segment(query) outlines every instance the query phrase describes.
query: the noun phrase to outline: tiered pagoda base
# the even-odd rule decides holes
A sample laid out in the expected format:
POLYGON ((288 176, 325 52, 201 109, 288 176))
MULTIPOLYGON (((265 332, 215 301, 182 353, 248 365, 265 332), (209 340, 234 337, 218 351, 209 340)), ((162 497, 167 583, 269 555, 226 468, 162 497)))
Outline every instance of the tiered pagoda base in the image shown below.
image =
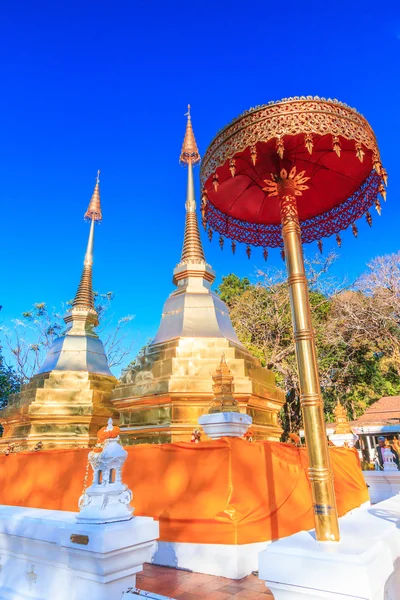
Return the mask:
POLYGON ((21 392, 10 397, 9 405, 1 412, 1 423, 4 429, 0 442, 0 450, 11 444, 15 444, 15 450, 33 450, 39 442, 43 449, 57 448, 87 447, 96 444, 97 433, 109 417, 119 418, 111 403, 111 394, 117 380, 112 376, 90 373, 82 371, 52 371, 34 376, 27 385, 22 386, 21 392))
POLYGON ((236 346, 224 338, 180 338, 164 343, 151 345, 141 364, 124 374, 120 383, 113 392, 113 405, 120 412, 121 436, 124 444, 147 443, 189 442, 194 428, 198 428, 198 418, 209 411, 214 394, 212 388, 212 374, 220 362, 223 352, 235 379, 235 398, 238 402, 240 411, 252 417, 253 439, 279 440, 282 431, 278 423, 278 414, 284 402, 284 392, 275 385, 275 377, 272 372, 261 367, 259 361, 248 353, 243 347, 236 346))

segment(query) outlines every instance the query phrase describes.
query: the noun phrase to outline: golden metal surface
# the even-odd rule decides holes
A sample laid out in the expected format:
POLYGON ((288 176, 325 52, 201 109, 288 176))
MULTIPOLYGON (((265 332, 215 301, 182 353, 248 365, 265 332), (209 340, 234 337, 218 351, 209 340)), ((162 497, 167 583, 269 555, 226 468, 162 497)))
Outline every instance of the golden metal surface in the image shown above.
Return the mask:
POLYGON ((56 448, 87 447, 96 444, 98 429, 111 417, 118 420, 118 415, 111 402, 112 391, 117 380, 112 376, 76 371, 54 371, 50 373, 40 374, 33 377, 28 384, 22 386, 21 393, 10 396, 8 406, 0 412, 0 421, 4 428, 3 435, 0 439, 0 449, 14 442, 19 450, 33 450, 38 441, 43 443, 43 449, 56 448))
POLYGON ((244 347, 235 345, 225 338, 180 338, 164 343, 151 345, 148 352, 136 367, 125 372, 120 383, 113 391, 113 405, 120 412, 121 430, 125 443, 131 444, 141 442, 154 443, 184 441, 190 441, 193 428, 198 425, 198 418, 209 411, 214 398, 212 375, 220 363, 223 352, 235 381, 235 395, 239 411, 252 416, 255 439, 279 440, 282 432, 278 422, 278 414, 284 402, 284 392, 275 385, 275 377, 272 372, 261 367, 260 363, 244 347))
POLYGON ((96 443, 97 431, 109 417, 118 418, 110 400, 116 381, 109 368, 103 344, 93 329, 98 323, 98 317, 94 306, 92 286, 92 274, 94 231, 95 221, 101 220, 101 213, 98 172, 94 193, 85 217, 90 218, 91 223, 82 276, 71 310, 64 319, 68 327, 65 333, 54 341, 38 373, 22 388, 20 393, 10 397, 9 405, 0 412, 0 421, 4 428, 3 436, 0 440, 0 447, 14 442, 20 449, 32 449, 41 442, 44 448, 87 446, 96 443))
POLYGON ((181 157, 181 161, 188 165, 188 180, 186 206, 186 223, 181 261, 174 270, 174 283, 177 287, 165 303, 160 326, 156 336, 135 367, 123 372, 120 383, 113 392, 113 404, 120 413, 121 423, 121 433, 124 444, 141 442, 154 443, 182 441, 190 441, 194 427, 198 426, 198 418, 208 412, 214 398, 211 378, 219 364, 224 353, 235 380, 235 397, 238 402, 238 410, 252 415, 255 438, 279 440, 282 431, 278 423, 278 414, 284 402, 284 392, 276 387, 274 373, 262 368, 258 360, 251 355, 238 339, 230 321, 228 308, 210 288, 215 276, 210 266, 206 263, 198 229, 194 190, 192 165, 200 160, 189 115, 181 157))
POLYGON ((226 362, 225 355, 224 352, 221 357, 220 365, 212 375, 212 378, 214 382, 213 389, 214 395, 209 413, 230 412, 240 412, 239 410, 238 403, 233 396, 235 389, 234 382, 234 378, 226 362))
POLYGON ((182 253, 181 258, 181 263, 199 262, 205 264, 205 258, 203 248, 201 242, 196 211, 196 207, 193 177, 193 167, 191 162, 188 162, 188 169, 187 197, 186 202, 186 216, 184 238, 182 253))
MULTIPOLYGON (((178 266, 185 265, 192 263, 199 263, 203 268, 198 273, 194 272, 190 276, 201 276, 205 270, 205 257, 200 237, 197 217, 193 175, 193 165, 200 161, 200 157, 192 128, 190 112, 190 104, 188 107, 186 132, 180 157, 181 164, 187 164, 188 170, 187 190, 186 203, 186 216, 184 237, 181 260, 178 266)), ((177 273, 174 273, 174 284, 188 276, 185 270, 180 269, 177 273)))
POLYGON ((197 164, 200 160, 200 156, 192 127, 190 109, 192 108, 188 104, 188 111, 185 116, 187 116, 187 123, 185 135, 180 157, 180 162, 184 164, 197 164))
POLYGON ((85 219, 89 220, 102 221, 102 215, 100 199, 99 183, 100 181, 100 169, 97 172, 96 182, 92 197, 87 210, 84 216, 85 219))
POLYGON ((319 541, 336 541, 340 539, 332 470, 330 464, 318 370, 314 337, 305 271, 297 206, 292 179, 280 178, 277 188, 280 199, 282 230, 288 275, 288 279, 300 388, 300 398, 302 407, 304 426, 309 462, 309 478, 311 483, 313 502, 316 536, 319 541))

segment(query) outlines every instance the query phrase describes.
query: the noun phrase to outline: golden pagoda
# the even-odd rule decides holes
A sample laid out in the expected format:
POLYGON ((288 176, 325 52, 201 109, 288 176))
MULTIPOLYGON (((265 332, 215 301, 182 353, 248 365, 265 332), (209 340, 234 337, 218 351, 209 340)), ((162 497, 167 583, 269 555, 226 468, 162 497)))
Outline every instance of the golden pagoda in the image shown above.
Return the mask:
POLYGON ((173 272, 173 283, 176 287, 165 303, 159 328, 155 337, 135 366, 124 371, 119 384, 113 392, 113 404, 120 413, 121 433, 125 444, 143 442, 157 443, 164 442, 190 441, 192 431, 201 415, 208 412, 214 396, 211 375, 219 365, 222 353, 226 356, 235 378, 236 399, 239 411, 251 415, 256 439, 279 440, 282 431, 278 423, 278 414, 284 402, 284 392, 275 385, 275 375, 270 371, 261 367, 259 360, 252 356, 238 339, 231 323, 227 305, 210 289, 216 275, 206 260, 200 237, 196 209, 193 174, 193 166, 201 161, 193 130, 189 106, 185 136, 179 161, 188 169, 185 230, 181 259, 173 272))
POLYGON ((3 435, 0 439, 0 447, 14 444, 16 450, 34 449, 38 443, 42 449, 54 448, 85 447, 96 443, 98 430, 109 416, 116 416, 111 401, 111 394, 116 381, 109 368, 103 344, 94 330, 98 323, 98 315, 95 308, 92 284, 93 248, 95 223, 102 220, 98 172, 94 191, 85 218, 90 221, 90 231, 81 279, 70 312, 63 318, 68 327, 64 334, 55 340, 49 350, 42 366, 26 385, 22 386, 20 393, 10 396, 8 406, 0 412, 0 421, 4 429, 3 435))
POLYGON ((336 426, 335 430, 335 434, 351 434, 352 432, 348 418, 347 412, 343 405, 338 401, 334 410, 333 411, 335 418, 336 426))
POLYGON ((213 383, 214 381, 213 388, 214 398, 211 407, 208 412, 211 414, 213 413, 228 412, 240 412, 238 404, 233 395, 235 390, 233 375, 226 362, 225 354, 222 353, 220 364, 212 375, 213 383))

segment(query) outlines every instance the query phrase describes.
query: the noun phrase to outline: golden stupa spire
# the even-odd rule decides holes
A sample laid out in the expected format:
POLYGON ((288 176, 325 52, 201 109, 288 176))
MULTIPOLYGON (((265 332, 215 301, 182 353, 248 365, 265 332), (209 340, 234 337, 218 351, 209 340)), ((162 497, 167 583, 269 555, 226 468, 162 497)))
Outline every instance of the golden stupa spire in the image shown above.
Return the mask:
POLYGON ((213 386, 214 398, 209 413, 230 412, 239 412, 238 404, 233 395, 235 390, 234 383, 234 377, 227 364, 224 352, 221 357, 220 363, 216 371, 211 375, 214 382, 213 386))
POLYGON ((199 228, 197 219, 193 175, 193 165, 199 162, 200 158, 191 122, 190 105, 188 105, 187 122, 185 136, 180 156, 180 163, 188 165, 188 176, 186 206, 186 217, 184 239, 181 259, 181 263, 186 262, 194 263, 195 262, 205 262, 205 257, 201 242, 199 228))
POLYGON ((347 412, 346 410, 339 400, 338 400, 335 408, 333 412, 335 417, 335 420, 337 425, 335 430, 335 434, 345 434, 352 433, 348 418, 347 412))
POLYGON ((99 188, 100 178, 100 170, 97 171, 96 182, 95 187, 90 201, 89 206, 84 216, 85 220, 89 220, 102 221, 102 215, 100 199, 100 192, 99 188))
POLYGON ((184 141, 182 147, 180 158, 180 162, 183 164, 197 164, 200 160, 200 156, 192 127, 190 110, 191 108, 190 103, 188 106, 188 112, 184 115, 188 117, 187 119, 187 123, 184 141))
POLYGON ((88 209, 84 215, 85 219, 90 219, 91 221, 89 236, 81 279, 79 284, 78 289, 72 304, 73 308, 95 310, 94 305, 94 298, 92 286, 93 245, 94 243, 94 229, 95 221, 101 222, 102 218, 99 187, 99 179, 100 171, 97 172, 96 182, 92 197, 90 201, 88 209))

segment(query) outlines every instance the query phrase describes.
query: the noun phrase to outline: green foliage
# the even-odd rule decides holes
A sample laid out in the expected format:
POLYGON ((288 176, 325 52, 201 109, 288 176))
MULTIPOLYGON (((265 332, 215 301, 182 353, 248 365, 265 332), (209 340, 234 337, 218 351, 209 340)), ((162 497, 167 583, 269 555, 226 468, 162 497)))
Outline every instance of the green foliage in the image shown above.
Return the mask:
MULTIPOLYGON (((320 258, 309 264, 310 303, 317 350, 319 370, 326 420, 332 422, 334 408, 338 400, 344 405, 350 418, 356 419, 374 402, 384 395, 400 395, 400 254, 378 258, 369 265, 369 269, 351 289, 332 289, 327 273, 332 260, 328 257, 324 264, 320 258)), ((298 380, 288 290, 284 273, 273 271, 262 274, 263 278, 256 284, 251 284, 247 278, 241 279, 233 274, 224 277, 218 291, 221 297, 230 307, 232 321, 240 341, 260 360, 262 365, 274 371, 278 385, 282 386, 286 393, 286 403, 281 414, 281 422, 287 438, 288 432, 298 432, 301 425, 301 415, 298 380)))
POLYGON ((249 279, 245 277, 241 279, 233 273, 222 277, 221 283, 216 290, 222 301, 226 303, 229 306, 231 306, 233 300, 246 291, 251 285, 249 279))
POLYGON ((1 353, 1 346, 0 349, 0 409, 4 408, 7 404, 9 396, 14 393, 18 392, 20 388, 20 383, 18 379, 17 375, 13 369, 9 366, 5 364, 4 359, 1 353))

